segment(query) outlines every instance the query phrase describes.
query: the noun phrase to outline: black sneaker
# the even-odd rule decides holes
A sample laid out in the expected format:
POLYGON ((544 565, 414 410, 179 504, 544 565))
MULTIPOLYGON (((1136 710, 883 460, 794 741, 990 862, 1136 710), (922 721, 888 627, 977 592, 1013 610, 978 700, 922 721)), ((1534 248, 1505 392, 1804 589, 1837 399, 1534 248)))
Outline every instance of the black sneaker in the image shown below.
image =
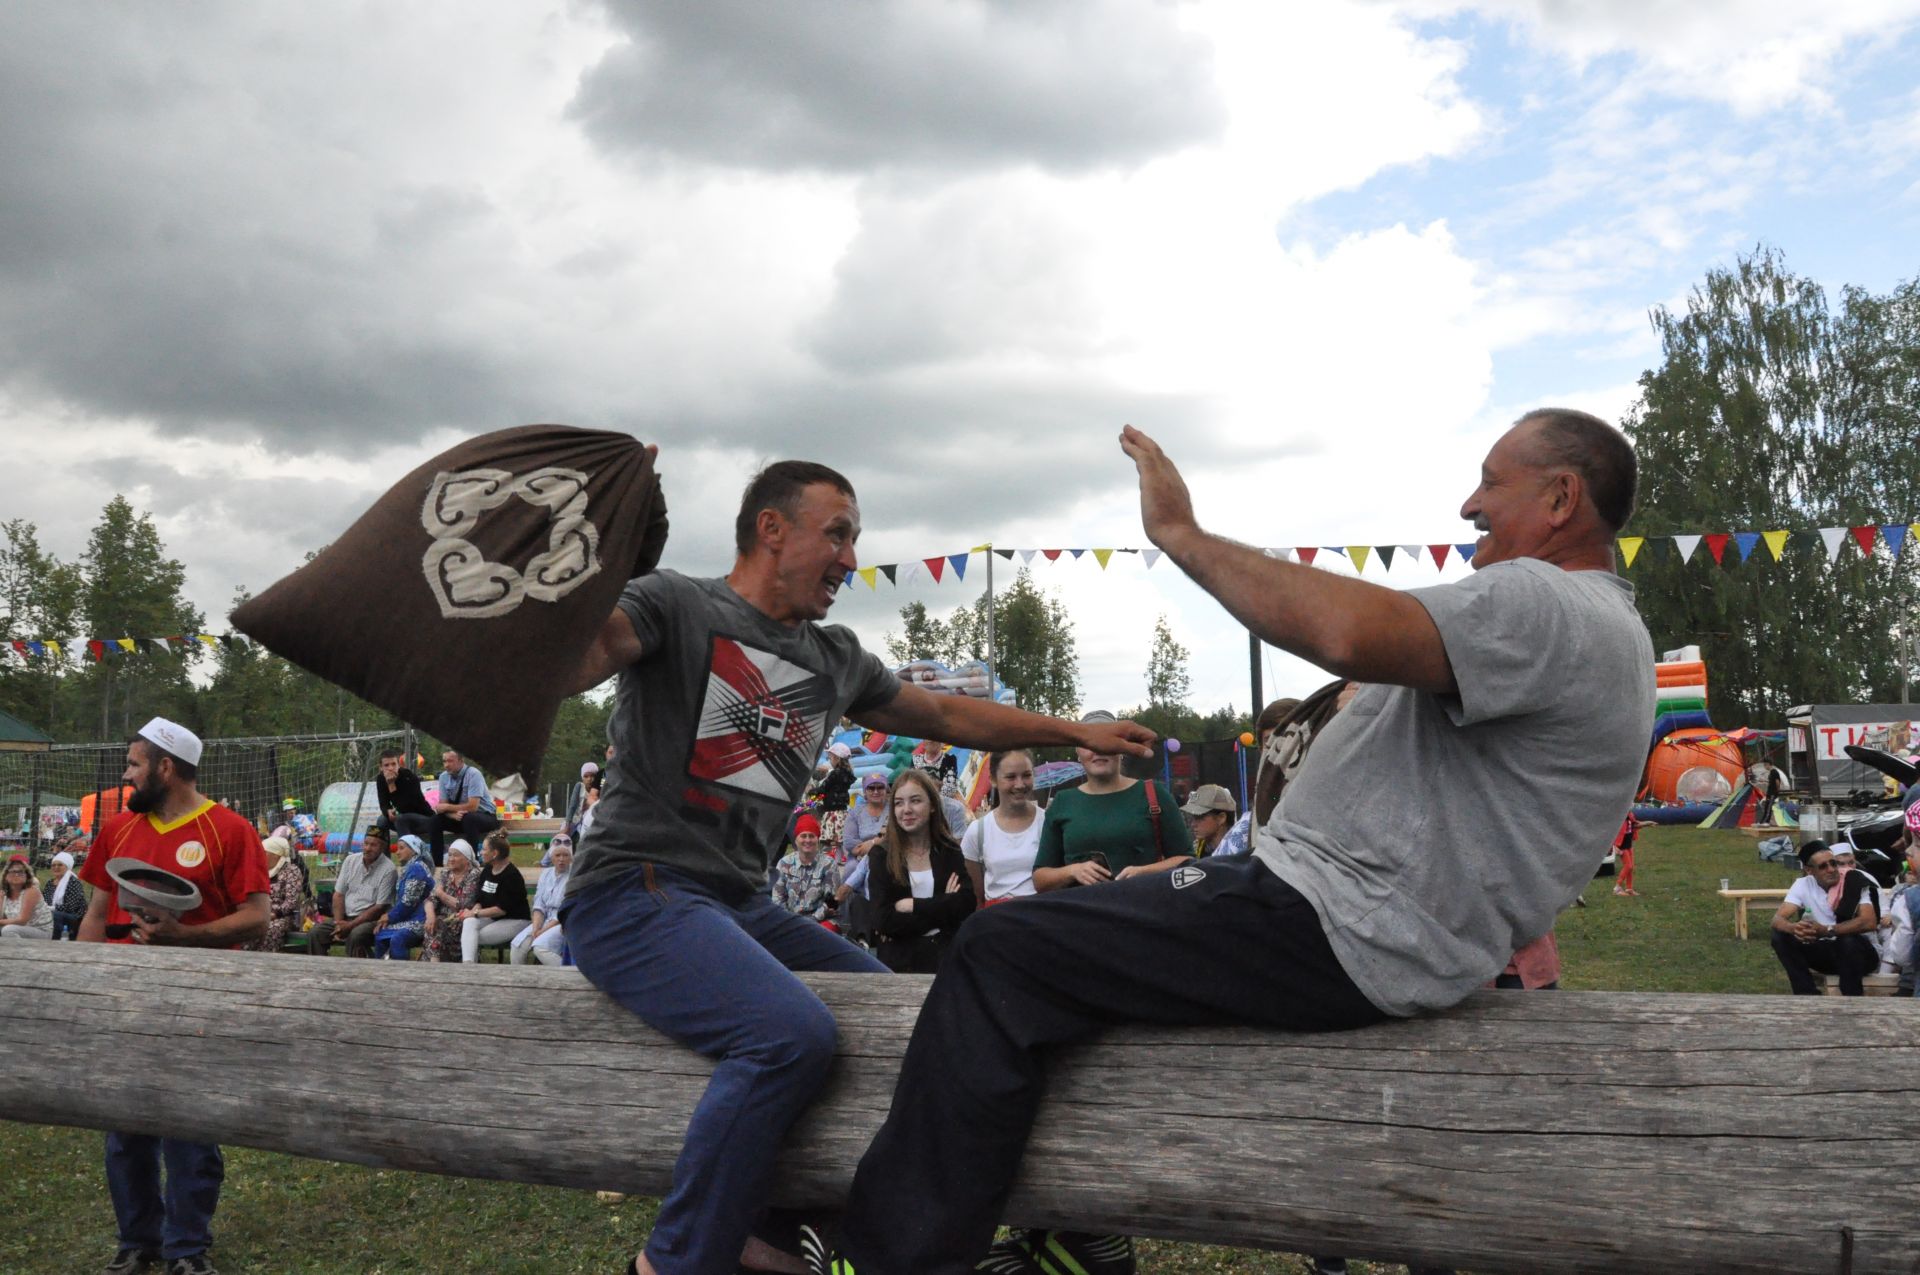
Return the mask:
POLYGON ((1015 1229, 1005 1238, 996 1242, 974 1270, 992 1275, 1136 1275, 1136 1262, 1132 1237, 1036 1229, 1015 1229))
POLYGON ((167 1275, 218 1275, 217 1271, 205 1253, 173 1259, 168 1266, 167 1275))
POLYGON ((833 1253, 834 1236, 824 1224, 804 1223, 798 1227, 799 1252, 811 1275, 855 1275, 852 1262, 833 1253))
POLYGON ((152 1251, 135 1248, 121 1248, 103 1270, 103 1275, 138 1275, 161 1261, 160 1255, 152 1251))

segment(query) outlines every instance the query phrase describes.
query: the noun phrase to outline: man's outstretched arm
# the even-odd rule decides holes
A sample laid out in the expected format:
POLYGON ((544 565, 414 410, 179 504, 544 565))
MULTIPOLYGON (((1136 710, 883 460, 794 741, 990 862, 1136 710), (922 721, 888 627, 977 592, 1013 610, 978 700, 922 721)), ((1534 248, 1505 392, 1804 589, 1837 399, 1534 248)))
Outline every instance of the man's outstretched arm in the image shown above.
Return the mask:
POLYGON ((643 657, 646 652, 626 612, 616 607, 603 624, 584 654, 569 685, 568 695, 579 694, 600 684, 643 657))
POLYGON ((1076 723, 980 699, 951 694, 937 694, 912 685, 905 685, 888 705, 857 714, 860 724, 887 733, 937 740, 969 748, 990 750, 1025 746, 1074 745, 1100 753, 1151 756, 1156 733, 1131 721, 1076 723))
POLYGON ((1139 477, 1143 524, 1149 539, 1238 620, 1263 640, 1350 680, 1395 684, 1438 693, 1453 693, 1457 688, 1441 636, 1423 605, 1397 590, 1275 559, 1261 551, 1209 533, 1199 528, 1185 482, 1155 441, 1129 425, 1121 433, 1121 448, 1135 461, 1139 477))

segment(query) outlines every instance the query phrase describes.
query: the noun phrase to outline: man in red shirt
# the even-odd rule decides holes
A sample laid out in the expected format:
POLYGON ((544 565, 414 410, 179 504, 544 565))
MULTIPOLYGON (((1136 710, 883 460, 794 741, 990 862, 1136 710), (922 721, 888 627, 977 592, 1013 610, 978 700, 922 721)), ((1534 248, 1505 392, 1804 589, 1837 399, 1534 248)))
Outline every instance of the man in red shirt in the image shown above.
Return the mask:
MULTIPOLYGON (((269 888, 264 851, 255 829, 233 811, 202 796, 196 788, 201 742, 190 730, 156 717, 129 743, 123 782, 132 788, 125 811, 104 824, 79 876, 95 889, 78 934, 80 941, 234 948, 264 933, 269 921, 269 888), (182 915, 123 909, 106 864, 117 858, 133 858, 183 877, 199 888, 200 906, 182 915)), ((217 1275, 207 1256, 225 1166, 219 1146, 137 1134, 107 1133, 105 1170, 119 1228, 119 1252, 105 1268, 106 1275, 132 1275, 165 1261, 168 1275, 217 1275)))

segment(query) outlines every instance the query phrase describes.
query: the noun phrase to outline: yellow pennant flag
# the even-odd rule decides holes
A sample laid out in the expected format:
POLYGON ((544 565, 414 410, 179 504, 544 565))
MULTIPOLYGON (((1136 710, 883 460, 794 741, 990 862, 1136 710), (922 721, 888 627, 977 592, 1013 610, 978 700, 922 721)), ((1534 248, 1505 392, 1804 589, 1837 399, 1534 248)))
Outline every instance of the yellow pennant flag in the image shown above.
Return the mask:
POLYGON ((1110 558, 1114 550, 1110 548, 1097 548, 1092 551, 1101 569, 1106 569, 1110 558))
POLYGON ((46 640, 43 644, 46 650, 52 654, 55 659, 64 659, 61 643, 51 640, 46 640))
POLYGON ((988 543, 974 546, 969 550, 969 554, 991 552, 992 548, 992 544, 988 543))
POLYGON ((137 645, 134 639, 130 637, 115 638, 115 643, 123 652, 134 653, 137 649, 137 645))
POLYGON ((1638 553, 1645 543, 1645 537, 1640 536, 1618 537, 1618 544, 1622 553, 1625 566, 1631 567, 1638 553))
POLYGON ((1783 529, 1763 531, 1762 537, 1776 562, 1781 560, 1784 546, 1789 536, 1789 532, 1783 529))
POLYGON ((1371 550, 1371 546, 1361 545, 1347 546, 1347 552, 1355 567, 1356 573, 1363 573, 1371 550))
POLYGON ((878 573, 878 567, 858 568, 858 576, 872 589, 877 589, 876 581, 878 573))
POLYGON ((209 647, 217 647, 218 643, 218 639, 215 635, 202 633, 196 635, 197 640, 209 647))

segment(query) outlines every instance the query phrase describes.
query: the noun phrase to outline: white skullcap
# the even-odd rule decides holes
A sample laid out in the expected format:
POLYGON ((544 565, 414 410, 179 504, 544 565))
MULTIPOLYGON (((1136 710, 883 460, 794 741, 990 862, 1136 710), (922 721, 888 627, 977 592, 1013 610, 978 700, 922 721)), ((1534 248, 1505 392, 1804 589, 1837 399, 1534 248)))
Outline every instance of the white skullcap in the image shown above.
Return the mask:
POLYGON ((202 743, 197 735, 176 723, 156 716, 139 730, 138 735, 168 753, 191 765, 197 766, 202 756, 202 743))

